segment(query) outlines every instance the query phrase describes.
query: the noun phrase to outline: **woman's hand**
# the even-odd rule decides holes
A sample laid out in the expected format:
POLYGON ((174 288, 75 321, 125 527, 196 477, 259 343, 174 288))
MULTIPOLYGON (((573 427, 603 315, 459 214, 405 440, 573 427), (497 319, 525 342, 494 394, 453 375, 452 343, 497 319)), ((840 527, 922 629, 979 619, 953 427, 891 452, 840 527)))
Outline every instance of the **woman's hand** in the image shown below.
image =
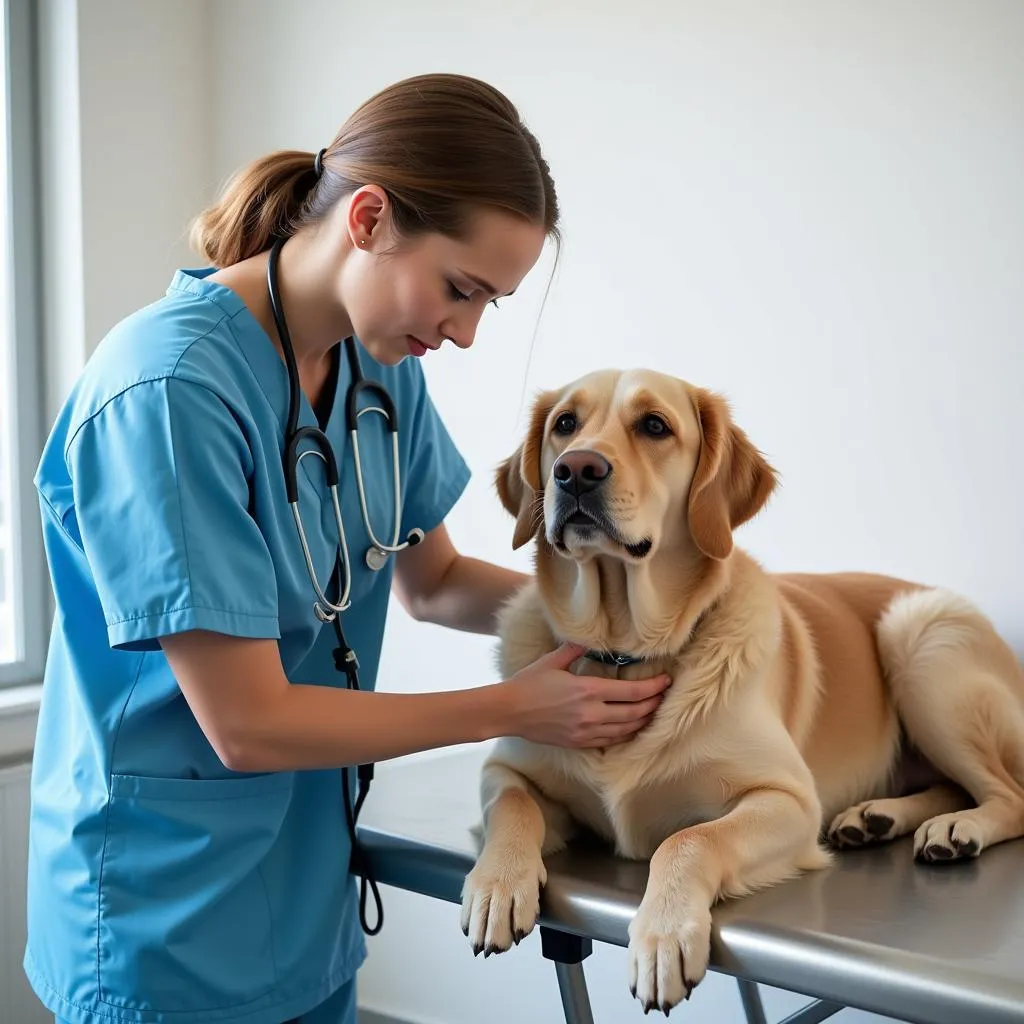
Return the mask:
POLYGON ((512 700, 514 734, 533 742, 573 748, 606 747, 627 740, 648 724, 660 704, 663 692, 672 681, 668 674, 639 680, 621 680, 571 674, 565 669, 584 653, 584 648, 566 643, 520 671, 504 684, 512 700))

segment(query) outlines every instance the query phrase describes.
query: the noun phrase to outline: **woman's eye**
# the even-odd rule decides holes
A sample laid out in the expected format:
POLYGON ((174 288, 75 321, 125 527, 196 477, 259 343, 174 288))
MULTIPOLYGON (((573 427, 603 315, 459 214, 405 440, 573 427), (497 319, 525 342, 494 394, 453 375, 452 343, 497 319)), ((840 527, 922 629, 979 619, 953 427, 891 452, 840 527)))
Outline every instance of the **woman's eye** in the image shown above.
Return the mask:
POLYGON ((671 433, 670 429, 664 419, 657 415, 652 414, 643 418, 640 425, 643 432, 649 436, 654 437, 661 437, 666 436, 671 433))
POLYGON ((555 420, 555 429, 558 434, 565 435, 571 434, 576 430, 577 422, 575 414, 568 412, 564 412, 555 420))
POLYGON ((453 300, 461 302, 469 301, 470 296, 460 291, 453 282, 449 281, 448 284, 450 294, 453 300))

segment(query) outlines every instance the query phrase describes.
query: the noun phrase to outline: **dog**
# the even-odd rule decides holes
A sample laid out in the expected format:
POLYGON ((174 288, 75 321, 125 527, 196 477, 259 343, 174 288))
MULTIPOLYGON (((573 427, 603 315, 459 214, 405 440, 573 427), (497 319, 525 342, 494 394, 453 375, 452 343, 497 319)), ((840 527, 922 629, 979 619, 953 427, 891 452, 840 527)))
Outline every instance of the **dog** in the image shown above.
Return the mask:
POLYGON ((724 396, 651 370, 604 370, 537 397, 523 443, 495 472, 497 495, 514 520, 513 548, 535 539, 535 575, 500 611, 498 659, 504 679, 568 641, 587 649, 571 669, 581 674, 644 679, 667 671, 674 677, 649 725, 627 741, 600 750, 545 746, 514 737, 498 739, 481 770, 482 847, 462 890, 461 925, 476 952, 504 952, 535 927, 545 875, 544 857, 565 846, 579 823, 606 839, 620 857, 649 860, 649 881, 628 933, 629 987, 645 1009, 669 1010, 687 997, 708 969, 712 905, 830 865, 836 848, 884 842, 914 832, 914 856, 936 863, 976 857, 989 846, 1024 835, 1024 667, 978 608, 947 590, 870 573, 771 575, 734 542, 734 531, 761 510, 777 486, 777 473, 734 420, 724 396))

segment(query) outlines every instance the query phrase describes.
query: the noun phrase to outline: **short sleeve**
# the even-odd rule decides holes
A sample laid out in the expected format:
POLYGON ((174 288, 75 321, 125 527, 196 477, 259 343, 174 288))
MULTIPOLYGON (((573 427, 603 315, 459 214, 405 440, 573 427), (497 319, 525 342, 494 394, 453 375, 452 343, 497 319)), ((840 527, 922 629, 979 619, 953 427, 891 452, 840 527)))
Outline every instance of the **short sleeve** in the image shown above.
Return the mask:
POLYGON ((402 535, 417 527, 428 533, 443 521, 463 492, 471 476, 469 468, 446 428, 429 394, 421 368, 414 361, 408 360, 412 365, 411 399, 405 403, 407 407, 400 414, 400 430, 408 440, 409 450, 402 470, 405 481, 402 535))
POLYGON ((77 526, 104 613, 110 646, 138 650, 156 649, 161 636, 198 628, 244 637, 278 638, 279 628, 274 567, 266 541, 249 510, 252 455, 241 426, 223 400, 203 385, 171 378, 138 383, 110 401, 78 429, 66 454, 72 481, 77 526))

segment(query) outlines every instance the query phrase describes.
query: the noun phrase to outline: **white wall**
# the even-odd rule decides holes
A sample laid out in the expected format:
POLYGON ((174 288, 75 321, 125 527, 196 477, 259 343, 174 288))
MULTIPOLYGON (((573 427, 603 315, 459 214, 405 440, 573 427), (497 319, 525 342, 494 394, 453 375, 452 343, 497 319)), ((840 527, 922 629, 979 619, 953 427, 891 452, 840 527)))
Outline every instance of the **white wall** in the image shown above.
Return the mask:
MULTIPOLYGON (((315 152, 356 104, 393 79, 433 69, 481 75, 511 94, 542 141, 559 185, 567 243, 531 362, 527 356, 549 265, 540 267, 515 299, 488 313, 471 354, 449 352, 426 363, 435 398, 478 476, 449 525, 465 551, 525 568, 509 551, 510 525, 491 494, 490 469, 517 441, 520 389, 551 385, 600 365, 648 364, 727 392, 739 419, 782 472, 785 484, 769 509, 741 538, 771 569, 876 569, 947 584, 973 596, 1024 649, 1019 572, 1024 556, 1020 459, 1024 244, 1024 5, 1010 1, 881 3, 760 2, 498 3, 493 0, 380 0, 372 4, 224 0, 216 5, 214 108, 217 175, 269 149, 295 145, 315 152)), ((553 973, 532 948, 474 962, 458 929, 456 910, 388 891, 386 924, 361 981, 366 1005, 421 1021, 495 1021, 560 1019, 553 973)), ((382 669, 382 687, 397 690, 464 686, 491 679, 490 643, 412 624, 396 610, 382 669)), ((587 964, 599 1023, 640 1018, 624 989, 624 952, 600 949, 587 964)), ((734 1020, 739 1008, 729 982, 714 977, 695 996, 691 1019, 734 1020)))
POLYGON ((90 351, 119 318, 164 294, 176 267, 199 263, 186 240, 189 221, 206 204, 214 186, 211 150, 213 121, 208 90, 210 78, 209 3, 205 0, 177 0, 173 3, 134 3, 123 0, 90 0, 79 5, 83 236, 86 345, 90 351))

